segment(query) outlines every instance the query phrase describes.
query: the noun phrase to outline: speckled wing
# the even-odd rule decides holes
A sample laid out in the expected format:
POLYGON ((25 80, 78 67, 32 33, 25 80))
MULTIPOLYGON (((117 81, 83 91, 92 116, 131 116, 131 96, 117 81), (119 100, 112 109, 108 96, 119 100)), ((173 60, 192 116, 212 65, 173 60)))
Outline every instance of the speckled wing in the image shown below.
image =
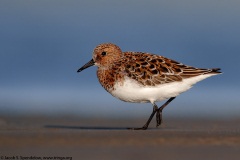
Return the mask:
POLYGON ((122 63, 124 66, 126 74, 133 79, 134 79, 144 86, 155 86, 161 84, 169 83, 177 81, 181 81, 186 78, 190 78, 196 76, 209 73, 216 73, 217 75, 219 69, 201 69, 188 66, 184 65, 183 64, 170 59, 166 58, 162 56, 145 53, 137 52, 125 52, 124 55, 125 58, 123 59, 122 63))

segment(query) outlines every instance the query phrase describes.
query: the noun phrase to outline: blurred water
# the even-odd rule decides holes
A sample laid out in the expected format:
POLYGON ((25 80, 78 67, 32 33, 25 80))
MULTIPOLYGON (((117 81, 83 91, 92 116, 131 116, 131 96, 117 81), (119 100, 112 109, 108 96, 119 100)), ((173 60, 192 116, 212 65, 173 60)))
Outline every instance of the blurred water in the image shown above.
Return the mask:
POLYGON ((43 1, 15 0, 1 0, 0 6, 0 112, 8 114, 31 113, 54 114, 67 113, 71 114, 103 116, 117 116, 148 115, 152 108, 150 104, 128 104, 112 98, 98 83, 95 72, 97 68, 91 68, 79 74, 76 73, 77 69, 90 60, 92 51, 97 44, 105 42, 112 42, 117 44, 125 51, 144 51, 163 55, 189 65, 200 67, 221 67, 224 74, 211 78, 200 83, 189 92, 185 93, 175 100, 167 113, 185 116, 192 116, 205 115, 210 117, 227 115, 239 117, 240 100, 238 98, 240 85, 239 81, 240 77, 236 69, 240 67, 238 61, 240 57, 240 29, 239 11, 240 2, 235 0, 223 1, 210 0, 196 1, 185 0, 181 1, 157 1, 153 0, 147 1, 125 0, 121 1, 97 0, 66 1, 62 0, 43 1))

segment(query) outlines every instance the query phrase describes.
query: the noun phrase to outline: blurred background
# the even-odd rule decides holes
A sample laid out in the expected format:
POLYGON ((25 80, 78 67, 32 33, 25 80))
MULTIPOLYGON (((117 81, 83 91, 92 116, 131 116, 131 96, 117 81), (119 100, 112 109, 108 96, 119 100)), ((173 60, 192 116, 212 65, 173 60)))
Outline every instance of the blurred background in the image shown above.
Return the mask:
POLYGON ((148 118, 152 110, 151 104, 136 104, 123 102, 113 97, 102 88, 96 76, 96 67, 92 67, 78 74, 76 70, 91 59, 93 49, 100 43, 111 42, 120 46, 123 51, 140 51, 153 53, 165 56, 186 64, 197 67, 210 68, 221 67, 224 74, 212 77, 197 84, 190 90, 177 97, 164 111, 164 116, 171 117, 239 118, 240 114, 240 77, 239 73, 240 43, 240 0, 204 0, 200 1, 194 0, 147 0, 123 0, 119 1, 101 0, 43 0, 39 1, 25 0, 0 0, 0 115, 32 115, 36 114, 53 116, 66 115, 75 115, 81 117, 109 117, 113 118, 140 117, 148 118))

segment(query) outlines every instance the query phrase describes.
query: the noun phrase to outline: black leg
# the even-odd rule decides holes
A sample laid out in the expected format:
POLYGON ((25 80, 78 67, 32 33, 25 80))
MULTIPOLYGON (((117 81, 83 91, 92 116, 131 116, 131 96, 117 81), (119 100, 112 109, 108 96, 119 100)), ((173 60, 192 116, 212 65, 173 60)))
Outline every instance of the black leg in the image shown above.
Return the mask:
POLYGON ((162 111, 172 100, 176 98, 177 97, 172 97, 159 108, 157 106, 154 102, 153 105, 153 110, 148 120, 144 126, 140 128, 129 128, 127 129, 138 130, 146 130, 148 127, 152 119, 156 112, 157 112, 156 117, 157 122, 157 126, 159 126, 161 124, 162 120, 162 111))
POLYGON ((162 121, 162 112, 160 112, 159 109, 156 113, 156 123, 157 123, 156 127, 159 127, 157 126, 161 125, 162 121))
POLYGON ((177 97, 171 97, 170 99, 159 108, 158 108, 156 112, 157 112, 156 115, 156 119, 157 123, 156 127, 159 127, 157 126, 161 125, 162 121, 162 111, 170 102, 176 98, 177 97))
POLYGON ((150 123, 153 117, 157 111, 158 109, 157 105, 154 103, 153 106, 153 110, 148 120, 144 126, 140 128, 130 128, 128 129, 137 130, 145 130, 149 127, 148 126, 150 123))

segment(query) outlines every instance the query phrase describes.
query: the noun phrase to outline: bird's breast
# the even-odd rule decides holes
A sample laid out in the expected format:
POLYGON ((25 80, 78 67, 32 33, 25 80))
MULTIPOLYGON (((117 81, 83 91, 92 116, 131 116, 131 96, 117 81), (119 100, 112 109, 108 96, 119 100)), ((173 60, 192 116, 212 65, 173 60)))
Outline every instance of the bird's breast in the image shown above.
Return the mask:
POLYGON ((98 69, 97 73, 98 79, 100 83, 105 89, 106 90, 111 93, 111 91, 115 90, 115 85, 116 83, 120 84, 123 83, 124 79, 124 76, 120 71, 112 69, 98 69))

